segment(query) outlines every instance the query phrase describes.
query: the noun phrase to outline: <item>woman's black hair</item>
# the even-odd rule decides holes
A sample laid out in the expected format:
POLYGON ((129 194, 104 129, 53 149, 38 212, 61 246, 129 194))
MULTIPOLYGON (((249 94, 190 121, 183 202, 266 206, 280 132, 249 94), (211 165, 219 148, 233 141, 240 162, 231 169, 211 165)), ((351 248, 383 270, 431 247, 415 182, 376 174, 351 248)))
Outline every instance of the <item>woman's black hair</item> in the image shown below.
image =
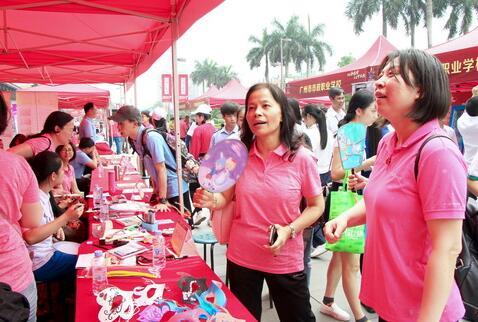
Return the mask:
POLYGON ((88 148, 95 146, 95 142, 90 138, 89 137, 85 137, 81 139, 79 143, 79 149, 83 149, 88 148))
MULTIPOLYGON (((295 123, 295 117, 291 108, 289 107, 287 98, 283 91, 278 86, 267 83, 259 83, 252 86, 247 92, 245 102, 245 113, 247 116, 250 95, 254 92, 261 89, 268 89, 273 98, 279 105, 281 109, 282 120, 280 124, 280 142, 288 148, 290 152, 287 157, 291 162, 296 152, 303 143, 304 139, 302 134, 297 134, 294 129, 295 123)), ((251 149, 254 139, 254 135, 250 128, 246 116, 244 119, 241 135, 241 139, 249 151, 251 149)))
POLYGON ((73 120, 73 118, 70 114, 60 111, 55 111, 51 113, 50 113, 45 121, 43 129, 41 132, 41 134, 53 133, 57 132, 55 128, 57 126, 61 129, 68 123, 72 120, 73 120))
POLYGON ((160 120, 156 120, 152 118, 151 117, 150 121, 154 128, 159 130, 160 131, 165 132, 169 131, 167 129, 167 122, 165 118, 161 118, 160 120))
POLYGON ((141 115, 144 116, 146 116, 148 118, 148 122, 151 124, 152 124, 153 118, 151 116, 149 111, 141 111, 141 115))
POLYGON ((58 173, 62 166, 62 161, 58 154, 54 152, 48 151, 43 151, 34 156, 29 162, 36 177, 39 184, 43 183, 53 172, 58 173))
POLYGON ((297 124, 301 124, 302 122, 300 121, 302 121, 299 103, 295 98, 288 98, 288 103, 290 107, 293 111, 295 119, 295 123, 297 124))
POLYGON ((27 140, 27 136, 19 133, 20 134, 15 135, 11 141, 9 145, 9 148, 11 148, 15 146, 23 143, 27 140))
POLYGON ((377 154, 377 151, 379 142, 383 136, 382 132, 382 128, 379 124, 375 123, 371 126, 369 126, 368 125, 366 134, 367 146, 367 153, 368 151, 369 155, 367 155, 367 158, 371 157, 377 154))
POLYGON ((365 109, 371 105, 375 101, 375 97, 373 93, 366 89, 362 89, 355 92, 350 99, 346 115, 339 123, 338 126, 340 127, 350 122, 355 118, 357 109, 365 109))
POLYGON ((451 97, 448 77, 439 60, 434 56, 422 50, 414 49, 408 49, 404 50, 396 50, 391 53, 383 60, 379 69, 381 72, 388 63, 393 69, 395 57, 399 59, 399 72, 405 83, 409 86, 414 87, 419 89, 420 96, 416 100, 408 117, 418 124, 423 124, 431 120, 444 118, 448 112, 451 101, 451 97), (410 78, 409 73, 412 75, 414 81, 410 78))
MULTIPOLYGON (((71 141, 67 144, 71 146, 73 151, 73 155, 71 159, 68 161, 71 161, 75 159, 76 157, 76 151, 75 147, 71 141)), ((61 151, 65 146, 66 145, 59 145, 55 150, 55 152, 59 155, 61 151)))
POLYGON ((210 114, 198 113, 196 113, 196 115, 201 116, 203 116, 204 119, 202 123, 201 124, 197 124, 200 125, 205 124, 207 120, 208 120, 212 117, 211 116, 210 114))
POLYGON ((317 126, 319 130, 320 136, 320 145, 322 150, 326 148, 327 144, 328 137, 327 132, 327 127, 325 113, 323 113, 319 106, 312 104, 306 104, 304 107, 303 112, 304 118, 306 115, 310 115, 316 120, 317 126))
POLYGON ((0 91, 0 135, 3 134, 3 133, 8 125, 9 120, 10 116, 9 110, 6 102, 4 98, 2 93, 0 91))

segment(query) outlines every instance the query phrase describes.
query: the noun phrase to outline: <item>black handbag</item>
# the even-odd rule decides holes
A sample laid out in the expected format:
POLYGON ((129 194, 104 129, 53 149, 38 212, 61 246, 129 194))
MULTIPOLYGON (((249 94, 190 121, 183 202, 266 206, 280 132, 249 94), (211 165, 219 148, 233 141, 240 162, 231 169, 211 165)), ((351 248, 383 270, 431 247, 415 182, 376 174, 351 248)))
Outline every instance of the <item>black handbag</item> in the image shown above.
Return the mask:
POLYGON ((478 230, 478 201, 472 198, 468 198, 466 213, 463 225, 462 250, 457 260, 457 264, 455 272, 455 280, 459 289, 465 308, 465 318, 470 321, 478 322, 478 238, 477 234, 478 230))

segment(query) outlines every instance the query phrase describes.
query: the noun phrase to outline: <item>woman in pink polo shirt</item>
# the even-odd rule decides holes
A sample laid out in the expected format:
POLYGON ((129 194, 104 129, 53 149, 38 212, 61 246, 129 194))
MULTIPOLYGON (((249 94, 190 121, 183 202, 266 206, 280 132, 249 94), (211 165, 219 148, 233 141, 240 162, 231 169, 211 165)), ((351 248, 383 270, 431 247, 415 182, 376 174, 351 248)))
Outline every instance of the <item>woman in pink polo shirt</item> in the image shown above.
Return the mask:
POLYGON ((466 167, 462 156, 457 147, 451 140, 441 137, 430 140, 421 151, 417 172, 414 168, 418 150, 424 141, 432 135, 446 135, 438 121, 445 116, 448 110, 450 99, 448 78, 439 61, 434 57, 420 50, 411 49, 392 52, 382 62, 380 77, 374 85, 378 112, 391 123, 396 131, 386 135, 380 143, 374 168, 364 194, 364 200, 325 226, 325 236, 331 242, 337 241, 346 227, 367 223, 367 232, 360 299, 365 304, 375 309, 382 321, 404 322, 408 321, 431 322, 435 321, 454 322, 463 317, 464 309, 458 289, 453 279, 457 255, 461 249, 461 229, 464 216, 466 192, 466 167))
POLYGON ((282 90, 272 84, 256 84, 250 88, 246 96, 246 116, 242 128, 241 139, 249 151, 248 165, 235 186, 226 192, 213 194, 199 188, 194 198, 195 206, 220 209, 232 200, 234 193, 236 198, 235 209, 227 254, 228 262, 228 274, 232 291, 259 321, 261 316, 261 296, 264 279, 268 285, 270 293, 281 321, 316 321, 309 302, 310 296, 304 271, 302 230, 314 223, 323 212, 324 204, 317 163, 313 153, 302 146, 303 138, 294 134, 295 117, 282 90), (269 231, 272 224, 278 230, 278 238, 270 247, 269 242, 269 231), (301 213, 299 209, 302 196, 307 199, 307 208, 301 213))
POLYGON ((55 193, 64 194, 79 194, 80 192, 77 185, 75 176, 75 172, 73 167, 70 163, 70 161, 75 159, 76 155, 76 151, 72 143, 70 142, 67 144, 58 146, 55 151, 60 157, 62 161, 64 173, 63 181, 61 186, 55 189, 55 193))
POLYGON ((9 149, 8 151, 22 156, 29 159, 43 151, 49 151, 54 152, 57 146, 66 144, 70 141, 73 134, 74 123, 73 118, 70 114, 60 111, 51 112, 45 121, 43 129, 40 133, 33 136, 23 143, 9 149))
MULTIPOLYGON (((0 282, 9 284, 13 291, 21 293, 27 298, 30 306, 30 315, 28 321, 36 321, 37 295, 36 285, 32 271, 32 265, 27 248, 22 237, 22 228, 34 228, 40 225, 42 210, 39 197, 38 183, 32 170, 24 158, 5 151, 0 150, 0 167, 3 173, 0 182, 0 246, 0 282)), ((0 91, 0 135, 5 131, 10 119, 7 106, 0 91)))

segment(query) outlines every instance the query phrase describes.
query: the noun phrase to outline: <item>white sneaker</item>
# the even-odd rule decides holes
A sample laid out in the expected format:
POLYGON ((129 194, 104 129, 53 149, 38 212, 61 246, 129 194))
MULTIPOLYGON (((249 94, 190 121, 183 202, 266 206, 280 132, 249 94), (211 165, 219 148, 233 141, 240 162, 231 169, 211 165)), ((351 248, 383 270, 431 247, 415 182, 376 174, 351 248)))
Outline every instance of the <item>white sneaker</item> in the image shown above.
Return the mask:
POLYGON ((325 248, 325 244, 322 244, 315 248, 311 253, 310 257, 313 258, 317 258, 319 257, 326 252, 327 252, 327 249, 325 248))
POLYGON ((347 321, 351 318, 349 314, 338 306, 335 302, 330 306, 321 303, 319 311, 322 313, 330 316, 337 320, 342 321, 347 321))

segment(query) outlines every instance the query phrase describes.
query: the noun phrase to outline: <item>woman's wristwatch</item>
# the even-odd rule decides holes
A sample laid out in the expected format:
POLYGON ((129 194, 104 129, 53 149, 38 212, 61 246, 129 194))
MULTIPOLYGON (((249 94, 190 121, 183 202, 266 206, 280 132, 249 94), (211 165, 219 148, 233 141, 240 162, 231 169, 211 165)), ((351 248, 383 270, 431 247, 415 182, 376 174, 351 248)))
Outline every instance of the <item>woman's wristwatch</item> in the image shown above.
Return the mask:
POLYGON ((290 239, 292 239, 296 237, 296 231, 293 225, 291 224, 288 225, 288 226, 291 232, 290 237, 290 239))

